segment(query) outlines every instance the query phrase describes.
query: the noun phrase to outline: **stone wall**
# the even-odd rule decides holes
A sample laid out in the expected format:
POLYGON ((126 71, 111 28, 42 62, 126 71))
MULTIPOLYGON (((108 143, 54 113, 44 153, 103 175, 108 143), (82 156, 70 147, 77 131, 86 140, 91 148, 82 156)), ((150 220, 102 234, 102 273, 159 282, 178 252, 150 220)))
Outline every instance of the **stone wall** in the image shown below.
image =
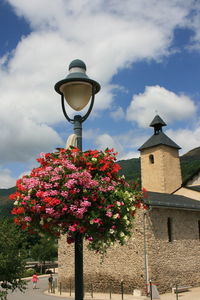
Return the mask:
MULTIPOLYGON (((146 216, 145 220, 146 234, 146 251, 148 259, 148 270, 149 278, 157 285, 158 289, 161 293, 170 290, 175 284, 196 286, 200 285, 200 243, 198 229, 198 220, 200 220, 200 212, 170 209, 163 209, 153 208, 146 216), (171 218, 172 222, 172 242, 168 242, 167 218, 171 218)), ((136 215, 135 225, 132 238, 129 241, 126 246, 118 246, 109 250, 102 262, 100 255, 84 249, 84 271, 85 291, 89 291, 92 283, 94 291, 109 292, 111 285, 113 292, 120 292, 120 281, 123 280, 125 293, 132 293, 134 288, 139 288, 145 291, 146 275, 146 271, 144 265, 144 233, 143 212, 141 211, 136 215)), ((66 289, 69 289, 70 282, 73 283, 74 273, 74 251, 73 246, 67 245, 65 237, 62 237, 59 244, 59 280, 66 289)))
POLYGON ((180 161, 178 154, 178 150, 177 149, 162 145, 161 145, 150 148, 141 151, 141 164, 142 186, 149 191, 165 193, 172 193, 181 186, 182 182, 181 174, 180 161), (150 157, 153 154, 154 159, 152 164, 150 157))
POLYGON ((149 269, 149 275, 158 287, 161 292, 167 291, 176 284, 183 285, 200 286, 200 246, 198 222, 200 219, 200 212, 182 210, 168 209, 158 209, 154 208, 148 216, 148 226, 149 230, 148 245, 149 269), (172 242, 168 241, 167 219, 171 217, 172 223, 172 242))
MULTIPOLYGON (((143 234, 143 221, 142 212, 136 216, 134 231, 133 229, 133 234, 126 246, 118 246, 109 249, 105 257, 102 258, 100 254, 87 250, 86 245, 84 245, 84 279, 86 290, 90 288, 91 282, 94 287, 94 291, 108 292, 112 285, 112 292, 119 292, 121 280, 123 280, 125 292, 132 293, 134 288, 138 287, 143 288, 145 283, 144 266, 144 260, 143 255, 144 251, 143 234)), ((62 237, 59 244, 59 281, 62 281, 63 287, 69 288, 70 280, 73 281, 74 273, 74 247, 66 244, 66 238, 62 237)))

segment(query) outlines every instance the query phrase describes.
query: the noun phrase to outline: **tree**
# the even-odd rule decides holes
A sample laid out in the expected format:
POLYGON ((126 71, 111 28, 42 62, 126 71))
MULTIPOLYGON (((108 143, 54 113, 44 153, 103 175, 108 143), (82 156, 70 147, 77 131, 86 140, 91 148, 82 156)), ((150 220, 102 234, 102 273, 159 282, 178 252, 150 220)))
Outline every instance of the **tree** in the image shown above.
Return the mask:
POLYGON ((45 267, 45 261, 53 261, 56 257, 57 259, 57 246, 55 242, 55 238, 51 238, 47 236, 43 236, 40 241, 31 248, 30 252, 31 256, 33 259, 37 260, 43 264, 43 270, 45 267))
POLYGON ((0 299, 6 299, 7 294, 9 290, 13 291, 18 289, 22 292, 25 288, 25 282, 21 279, 25 270, 24 253, 23 246, 22 248, 23 242, 23 238, 16 226, 11 220, 4 219, 0 221, 0 299))

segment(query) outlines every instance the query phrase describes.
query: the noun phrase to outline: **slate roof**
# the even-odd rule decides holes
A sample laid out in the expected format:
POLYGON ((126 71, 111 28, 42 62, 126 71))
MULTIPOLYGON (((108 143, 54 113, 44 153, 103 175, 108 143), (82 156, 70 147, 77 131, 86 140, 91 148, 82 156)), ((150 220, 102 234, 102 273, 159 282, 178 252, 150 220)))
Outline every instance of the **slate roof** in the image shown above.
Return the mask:
POLYGON ((160 127, 168 125, 162 120, 162 118, 158 115, 156 115, 149 126, 152 127, 156 127, 154 126, 160 125, 160 127))
POLYGON ((153 207, 170 208, 182 209, 191 210, 196 210, 200 211, 200 201, 189 198, 184 196, 171 194, 162 193, 154 192, 148 192, 148 198, 144 199, 145 200, 145 204, 149 205, 153 207))
POLYGON ((195 191, 200 192, 200 185, 195 185, 197 186, 184 186, 184 188, 190 189, 195 191))
POLYGON ((160 145, 165 145, 173 148, 180 149, 182 148, 180 147, 174 142, 166 135, 162 132, 157 133, 159 134, 155 134, 150 137, 139 149, 140 150, 146 149, 149 148, 160 145))
POLYGON ((187 183, 193 179, 194 177, 200 173, 200 168, 199 168, 193 172, 182 184, 182 186, 187 187, 187 183))

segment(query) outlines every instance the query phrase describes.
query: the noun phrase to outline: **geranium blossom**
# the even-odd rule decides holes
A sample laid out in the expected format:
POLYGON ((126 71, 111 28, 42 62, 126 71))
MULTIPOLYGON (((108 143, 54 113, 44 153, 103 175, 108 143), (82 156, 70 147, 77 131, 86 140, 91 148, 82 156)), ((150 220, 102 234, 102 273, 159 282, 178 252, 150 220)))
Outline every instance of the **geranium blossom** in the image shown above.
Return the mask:
POLYGON ((98 251, 103 252, 116 241, 123 245, 131 233, 135 212, 138 207, 143 207, 142 200, 142 192, 131 186, 124 179, 124 177, 117 175, 120 167, 116 162, 116 153, 109 149, 104 151, 90 150, 83 152, 76 148, 72 147, 71 149, 60 149, 53 153, 42 154, 37 160, 41 166, 32 170, 30 175, 26 175, 17 181, 16 186, 17 188, 16 193, 11 195, 10 199, 14 201, 14 207, 12 212, 15 216, 14 222, 24 229, 26 228, 31 232, 47 231, 55 235, 66 234, 68 243, 73 243, 77 234, 81 234, 88 242, 89 248, 98 251))

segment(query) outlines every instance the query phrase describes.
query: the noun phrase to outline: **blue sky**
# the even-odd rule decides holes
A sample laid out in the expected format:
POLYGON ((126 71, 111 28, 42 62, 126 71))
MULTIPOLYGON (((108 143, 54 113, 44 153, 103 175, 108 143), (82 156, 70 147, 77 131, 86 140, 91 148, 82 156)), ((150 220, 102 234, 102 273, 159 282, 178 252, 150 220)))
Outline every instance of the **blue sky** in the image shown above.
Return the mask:
POLYGON ((1 104, 0 117, 1 121, 0 168, 0 188, 12 187, 20 175, 32 169, 40 152, 52 151, 57 147, 64 147, 68 136, 73 133, 72 125, 67 122, 62 113, 59 95, 54 92, 54 84, 67 75, 69 62, 77 58, 82 59, 87 64, 87 75, 101 83, 101 90, 95 100, 95 106, 89 118, 83 125, 83 149, 104 149, 112 146, 119 152, 118 159, 125 159, 139 156, 138 148, 146 141, 153 132, 149 125, 157 112, 169 126, 164 128, 166 134, 182 148, 180 155, 200 145, 200 116, 199 112, 200 86, 200 1, 190 0, 86 0, 36 0, 32 1, 22 0, 0 0, 0 86, 1 104))

